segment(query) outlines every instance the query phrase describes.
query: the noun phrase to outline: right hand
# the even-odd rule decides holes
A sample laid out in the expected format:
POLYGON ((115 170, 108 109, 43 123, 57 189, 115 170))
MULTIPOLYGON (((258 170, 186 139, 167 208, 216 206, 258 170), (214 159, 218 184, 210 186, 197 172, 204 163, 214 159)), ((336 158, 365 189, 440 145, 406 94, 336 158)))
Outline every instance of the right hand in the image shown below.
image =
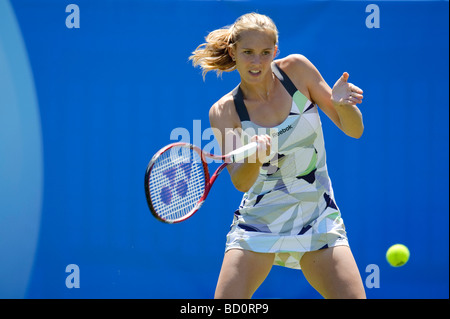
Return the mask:
POLYGON ((271 153, 271 138, 269 135, 265 134, 266 135, 256 135, 251 138, 252 143, 253 142, 257 142, 258 144, 258 148, 256 154, 256 162, 262 164, 266 162, 271 153))

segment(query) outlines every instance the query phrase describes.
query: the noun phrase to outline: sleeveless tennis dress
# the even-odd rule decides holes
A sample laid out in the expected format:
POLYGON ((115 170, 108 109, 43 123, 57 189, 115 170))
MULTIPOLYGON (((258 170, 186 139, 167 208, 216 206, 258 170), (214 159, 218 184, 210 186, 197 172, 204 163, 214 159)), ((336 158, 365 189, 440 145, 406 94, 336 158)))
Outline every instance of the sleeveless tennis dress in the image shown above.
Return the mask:
POLYGON ((339 210, 335 202, 331 183, 327 170, 323 134, 317 106, 307 99, 294 85, 281 68, 274 62, 271 67, 273 72, 293 98, 291 110, 285 121, 276 127, 266 128, 251 122, 245 105, 242 92, 239 85, 233 92, 235 106, 241 121, 242 129, 250 135, 269 134, 272 138, 272 149, 278 150, 270 160, 261 167, 259 176, 249 191, 244 194, 240 206, 235 212, 231 228, 227 236, 226 251, 236 248, 265 253, 276 253, 274 265, 284 266, 289 268, 300 269, 300 259, 305 252, 341 245, 348 245, 345 227, 339 210))

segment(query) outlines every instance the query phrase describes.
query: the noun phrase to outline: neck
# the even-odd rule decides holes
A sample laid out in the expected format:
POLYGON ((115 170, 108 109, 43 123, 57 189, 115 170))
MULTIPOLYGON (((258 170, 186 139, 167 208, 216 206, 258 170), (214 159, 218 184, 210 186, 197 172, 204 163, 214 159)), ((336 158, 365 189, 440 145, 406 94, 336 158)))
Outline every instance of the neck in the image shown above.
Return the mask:
POLYGON ((255 84, 246 82, 242 80, 240 85, 244 95, 248 99, 262 100, 266 101, 270 99, 274 91, 275 85, 275 78, 274 74, 270 71, 270 75, 265 79, 259 83, 255 84))

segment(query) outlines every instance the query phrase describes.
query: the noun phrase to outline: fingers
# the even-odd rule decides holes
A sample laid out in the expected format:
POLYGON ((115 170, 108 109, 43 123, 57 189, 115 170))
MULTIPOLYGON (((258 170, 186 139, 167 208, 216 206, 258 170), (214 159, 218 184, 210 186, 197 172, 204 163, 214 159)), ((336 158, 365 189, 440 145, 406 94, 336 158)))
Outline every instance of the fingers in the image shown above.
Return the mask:
POLYGON ((362 103, 363 95, 363 90, 353 84, 348 82, 349 74, 345 71, 334 86, 332 90, 332 99, 335 103, 343 105, 347 104, 348 105, 354 105, 362 103))
POLYGON ((362 103, 363 96, 359 94, 353 93, 346 98, 341 100, 341 103, 344 104, 353 105, 362 103))
POLYGON ((349 75, 347 72, 344 72, 342 76, 337 80, 333 87, 333 88, 342 86, 343 85, 347 84, 347 82, 349 75))
POLYGON ((344 72, 342 76, 341 77, 341 78, 343 82, 347 82, 349 77, 349 74, 346 72, 344 72))
POLYGON ((349 74, 346 72, 344 72, 340 79, 339 78, 338 82, 343 82, 349 85, 350 88, 352 92, 355 92, 361 94, 363 93, 362 89, 361 89, 355 85, 351 83, 348 83, 349 74))
MULTIPOLYGON (((363 95, 363 90, 351 83, 346 82, 347 88, 346 87, 347 93, 347 95, 346 102, 351 104, 362 103, 363 95)), ((347 80, 349 76, 347 72, 344 72, 343 76, 341 77, 346 77, 346 81, 347 80)))
POLYGON ((350 83, 349 82, 351 91, 359 94, 363 94, 363 90, 358 87, 357 86, 350 83))
POLYGON ((262 163, 266 162, 268 157, 269 157, 271 150, 271 138, 269 135, 265 134, 266 135, 256 135, 251 138, 251 141, 256 142, 258 143, 258 147, 256 155, 256 160, 261 163, 262 163))
POLYGON ((271 138, 269 135, 265 134, 266 135, 256 135, 252 137, 252 141, 254 141, 258 143, 258 151, 260 151, 262 155, 263 154, 265 153, 269 154, 270 152, 271 142, 271 138))
POLYGON ((362 93, 362 90, 359 89, 358 91, 352 91, 350 94, 349 99, 351 102, 359 104, 362 103, 363 95, 359 93, 362 93))

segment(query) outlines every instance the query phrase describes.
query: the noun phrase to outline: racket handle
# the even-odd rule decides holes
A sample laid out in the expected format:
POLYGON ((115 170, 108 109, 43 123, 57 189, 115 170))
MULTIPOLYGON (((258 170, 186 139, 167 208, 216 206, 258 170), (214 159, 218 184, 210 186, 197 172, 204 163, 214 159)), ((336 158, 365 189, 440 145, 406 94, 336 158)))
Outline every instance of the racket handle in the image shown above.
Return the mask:
POLYGON ((232 163, 238 162, 256 153, 257 149, 257 142, 252 142, 248 144, 233 151, 228 154, 230 158, 232 163))

